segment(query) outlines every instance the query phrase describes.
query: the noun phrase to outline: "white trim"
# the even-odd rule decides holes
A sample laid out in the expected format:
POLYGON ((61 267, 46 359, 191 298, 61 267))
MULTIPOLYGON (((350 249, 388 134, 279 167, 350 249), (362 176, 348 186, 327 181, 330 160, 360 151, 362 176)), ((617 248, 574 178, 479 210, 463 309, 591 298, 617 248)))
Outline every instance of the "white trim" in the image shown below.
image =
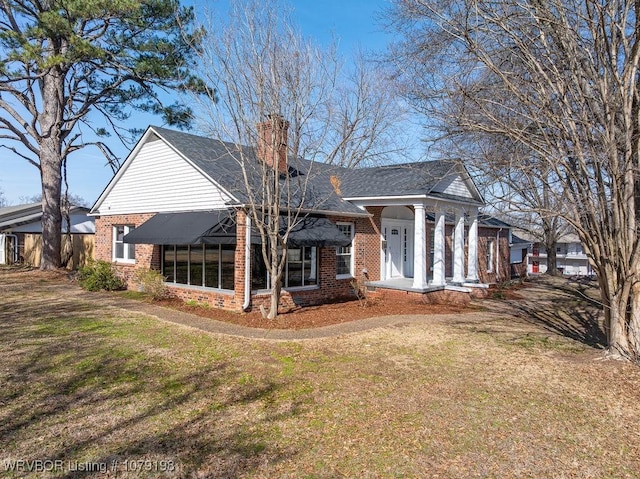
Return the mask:
MULTIPOLYGON (((355 277, 355 251, 354 247, 355 229, 355 223, 353 222, 338 221, 334 224, 337 226, 341 225, 350 227, 351 238, 350 251, 350 263, 349 268, 350 272, 346 273, 338 274, 336 271, 336 279, 349 279, 355 277)), ((336 248, 336 257, 341 256, 347 256, 345 255, 339 255, 338 252, 340 247, 338 245, 336 248)))
POLYGON ((433 269, 433 277, 431 285, 440 286, 446 284, 445 253, 445 213, 441 210, 435 211, 434 239, 433 237, 434 244, 433 269))
MULTIPOLYGON (((249 307, 251 303, 251 232, 252 222, 251 215, 245 212, 245 254, 244 275, 245 279, 244 284, 244 301, 242 305, 242 310, 246 311, 249 307)), ((234 272, 234 278, 235 276, 235 270, 234 272)))
POLYGON ((492 238, 487 240, 487 253, 488 257, 486 258, 487 268, 487 273, 493 273, 494 271, 494 263, 493 265, 495 258, 494 247, 495 239, 492 238))
MULTIPOLYGON (((389 238, 391 234, 387 235, 386 243, 386 252, 383 248, 381 257, 382 263, 382 267, 381 271, 385 274, 383 280, 388 279, 394 279, 400 277, 406 277, 405 264, 403 254, 403 237, 402 232, 404 228, 408 228, 411 232, 414 228, 414 220, 387 218, 382 217, 381 220, 381 231, 384 241, 384 232, 385 228, 389 228, 389 230, 396 229, 398 230, 398 234, 399 248, 398 253, 400 257, 399 260, 399 276, 391 276, 392 270, 391 260, 392 258, 389 244, 390 244, 389 238)), ((413 258, 407 258, 407 262, 409 262, 413 263, 413 258)), ((408 246, 409 251, 413 254, 413 250, 408 246)))
POLYGON ((361 201, 384 200, 396 200, 417 199, 423 199, 428 197, 424 194, 420 194, 418 195, 401 195, 381 196, 359 197, 344 197, 343 200, 348 201, 361 201))
POLYGON ((127 235, 130 232, 135 229, 135 225, 129 224, 112 224, 112 262, 120 264, 135 264, 136 260, 135 255, 135 244, 125 243, 124 241, 120 242, 116 241, 117 235, 117 228, 122 227, 123 229, 123 236, 127 235), (123 257, 121 258, 116 256, 116 245, 121 244, 123 245, 123 257), (129 254, 130 248, 132 245, 135 257, 131 258, 130 259, 129 254))
POLYGON ((463 283, 465 275, 464 268, 464 251, 465 231, 464 233, 465 218, 462 209, 457 209, 455 213, 455 222, 452 241, 453 245, 453 281, 457 283, 463 283))
POLYGON ((467 273, 466 280, 470 282, 478 281, 478 220, 477 209, 470 212, 469 220, 468 241, 468 250, 467 273))
MULTIPOLYGON (((239 200, 235 196, 231 194, 216 181, 198 167, 188 158, 179 151, 168 141, 150 126, 149 126, 145 132, 114 176, 107 185, 94 204, 88 214, 88 216, 99 216, 102 214, 108 214, 108 212, 100 212, 99 209, 103 202, 113 189, 115 185, 123 175, 138 154, 141 148, 145 145, 152 134, 157 136, 159 140, 163 142, 175 153, 184 160, 198 172, 235 202, 239 204, 239 200)), ((142 213, 139 210, 134 213, 142 213)))
POLYGON ((414 236, 413 275, 414 279, 413 284, 414 288, 422 289, 427 287, 427 277, 426 260, 427 256, 426 233, 426 218, 425 205, 422 203, 416 203, 414 206, 414 236))
MULTIPOLYGON (((308 285, 302 286, 286 287, 288 288, 283 287, 282 290, 285 291, 290 292, 307 291, 311 290, 320 289, 320 286, 316 284, 317 285, 308 285)), ((266 291, 270 292, 269 290, 266 291)))

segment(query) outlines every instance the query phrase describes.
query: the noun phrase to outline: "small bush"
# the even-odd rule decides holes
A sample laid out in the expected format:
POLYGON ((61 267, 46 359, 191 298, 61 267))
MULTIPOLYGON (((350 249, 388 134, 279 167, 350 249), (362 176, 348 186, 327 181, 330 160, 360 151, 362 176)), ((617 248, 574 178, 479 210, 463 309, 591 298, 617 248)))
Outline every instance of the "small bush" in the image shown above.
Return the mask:
POLYGON ((110 291, 126 289, 126 284, 121 278, 117 276, 115 269, 112 264, 104 261, 90 261, 79 269, 78 282, 83 289, 90 291, 94 291, 105 290, 110 291))
POLYGON ((167 297, 167 289, 164 283, 166 279, 158 270, 146 269, 137 269, 134 275, 134 279, 138 284, 141 290, 149 295, 154 299, 161 299, 167 297))

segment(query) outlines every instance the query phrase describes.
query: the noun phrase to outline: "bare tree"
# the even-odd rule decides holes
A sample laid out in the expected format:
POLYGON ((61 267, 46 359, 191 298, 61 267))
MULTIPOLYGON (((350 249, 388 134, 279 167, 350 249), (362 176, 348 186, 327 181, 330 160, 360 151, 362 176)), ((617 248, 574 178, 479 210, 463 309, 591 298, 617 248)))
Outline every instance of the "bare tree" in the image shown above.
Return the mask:
POLYGON ((391 74, 361 50, 355 53, 352 70, 343 75, 328 104, 330 109, 326 119, 327 133, 323 146, 324 162, 350 168, 361 166, 373 166, 393 162, 397 159, 403 159, 411 148, 411 139, 407 134, 408 108, 401 102, 391 79, 391 74))
POLYGON ((414 99, 446 129, 471 132, 484 136, 508 138, 510 142, 531 152, 531 156, 514 158, 511 168, 532 179, 547 171, 555 185, 549 192, 557 196, 554 204, 563 206, 556 213, 575 228, 597 273, 604 310, 609 349, 612 354, 634 360, 640 359, 640 245, 638 241, 639 160, 638 67, 640 52, 637 3, 623 0, 604 2, 594 0, 500 1, 469 0, 451 1, 397 0, 393 19, 406 36, 395 52, 405 84, 416 86, 410 90, 414 99))
POLYGON ((0 207, 4 207, 7 206, 7 201, 5 195, 4 197, 4 193, 1 189, 0 192, 0 207))
POLYGON ((568 225, 557 212, 562 211, 561 188, 552 172, 538 161, 530 161, 535 154, 528 150, 522 151, 521 145, 514 144, 507 139, 493 138, 478 134, 461 132, 455 136, 459 139, 465 137, 465 141, 459 141, 449 145, 450 150, 454 149, 475 174, 479 185, 483 190, 486 199, 500 217, 514 226, 530 234, 535 240, 543 245, 546 252, 547 274, 554 275, 559 273, 557 265, 557 244, 560 237, 568 231, 568 225))
MULTIPOLYGON (((391 108, 381 102, 369 107, 369 93, 365 91, 350 92, 348 83, 341 83, 341 65, 334 45, 324 50, 315 46, 295 28, 287 4, 276 1, 232 2, 228 15, 210 17, 204 29, 213 33, 201 43, 199 76, 216 89, 210 91, 208 101, 200 103, 203 128, 208 134, 228 141, 242 173, 237 186, 248 215, 260 237, 262 259, 267 267, 271 294, 270 308, 262 314, 271 320, 277 316, 290 233, 308 219, 309 212, 321 210, 328 198, 327 191, 316 191, 318 175, 324 175, 329 193, 336 195, 330 184, 329 167, 318 164, 324 162, 353 166, 394 149, 381 146, 387 140, 391 108)), ((364 63, 360 63, 350 86, 373 88, 364 63)))

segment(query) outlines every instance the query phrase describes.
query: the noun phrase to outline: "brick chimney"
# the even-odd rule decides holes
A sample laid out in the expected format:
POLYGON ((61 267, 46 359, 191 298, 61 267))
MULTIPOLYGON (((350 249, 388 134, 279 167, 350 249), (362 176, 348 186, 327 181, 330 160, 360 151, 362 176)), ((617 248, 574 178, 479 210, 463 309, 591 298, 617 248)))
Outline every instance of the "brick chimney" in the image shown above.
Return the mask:
POLYGON ((270 114, 267 119, 257 125, 258 131, 258 137, 257 152, 258 158, 281 173, 287 173, 288 169, 287 158, 287 147, 289 122, 281 116, 277 114, 270 114))

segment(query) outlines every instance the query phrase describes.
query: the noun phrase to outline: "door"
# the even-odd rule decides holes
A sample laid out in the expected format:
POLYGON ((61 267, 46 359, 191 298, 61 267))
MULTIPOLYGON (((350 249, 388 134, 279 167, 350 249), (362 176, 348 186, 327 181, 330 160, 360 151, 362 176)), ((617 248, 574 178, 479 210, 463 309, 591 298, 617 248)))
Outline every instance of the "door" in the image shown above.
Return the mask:
POLYGON ((388 252, 387 256, 388 266, 387 270, 389 278, 399 277, 403 277, 402 268, 403 261, 402 248, 402 243, 401 228, 392 224, 391 226, 387 227, 387 244, 388 252))

